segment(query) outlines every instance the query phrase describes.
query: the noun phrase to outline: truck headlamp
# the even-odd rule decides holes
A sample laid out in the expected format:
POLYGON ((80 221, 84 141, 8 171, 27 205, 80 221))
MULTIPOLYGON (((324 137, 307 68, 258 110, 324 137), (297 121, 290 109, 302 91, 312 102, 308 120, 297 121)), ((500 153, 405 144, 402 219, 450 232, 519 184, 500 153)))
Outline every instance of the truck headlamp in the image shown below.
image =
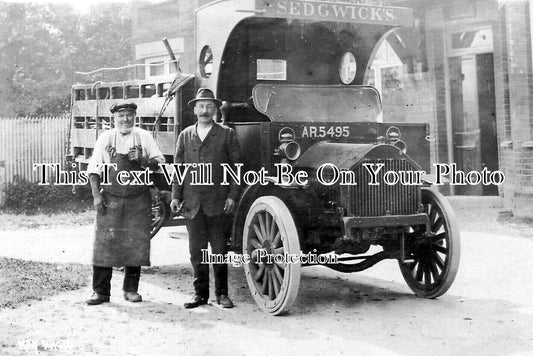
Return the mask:
POLYGON ((301 148, 299 144, 295 140, 295 133, 293 129, 289 127, 284 127, 279 133, 278 137, 281 143, 279 147, 277 148, 276 153, 290 160, 295 160, 299 158, 301 154, 301 148))
POLYGON ((398 148, 400 150, 405 154, 407 150, 406 148, 406 144, 405 142, 401 140, 397 140, 397 141, 393 143, 393 146, 398 148))
POLYGON ((387 129, 386 134, 386 138, 389 142, 389 144, 399 149, 404 153, 406 153, 406 144, 405 142, 401 140, 401 132, 399 128, 395 126, 391 126, 387 129))
POLYGON ((386 137, 389 141, 392 144, 397 141, 401 139, 401 133, 398 127, 394 126, 390 126, 387 130, 386 133, 386 137))
POLYGON ((280 153, 290 160, 295 160, 299 158, 301 153, 301 149, 299 144, 294 141, 290 141, 292 142, 286 142, 281 144, 278 149, 280 153))

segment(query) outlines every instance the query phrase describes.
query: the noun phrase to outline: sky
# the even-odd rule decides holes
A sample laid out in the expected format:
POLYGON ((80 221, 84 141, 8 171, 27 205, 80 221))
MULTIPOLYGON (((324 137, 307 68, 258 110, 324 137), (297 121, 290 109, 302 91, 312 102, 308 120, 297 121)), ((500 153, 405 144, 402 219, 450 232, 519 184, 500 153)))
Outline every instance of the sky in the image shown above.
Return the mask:
MULTIPOLYGON (((66 3, 70 4, 75 10, 82 13, 87 12, 92 5, 102 3, 127 3, 132 0, 0 0, 2 2, 14 2, 37 3, 66 3)), ((155 2, 153 3, 164 1, 166 0, 146 0, 144 1, 155 2)))
MULTIPOLYGON (((91 5, 101 3, 126 3, 132 0, 0 0, 0 2, 15 2, 38 3, 69 3, 77 11, 83 13, 88 11, 91 5)), ((517 1, 522 1, 520 0, 499 0, 501 4, 508 2, 517 1)), ((155 3, 165 1, 167 0, 143 0, 146 1, 155 3)))

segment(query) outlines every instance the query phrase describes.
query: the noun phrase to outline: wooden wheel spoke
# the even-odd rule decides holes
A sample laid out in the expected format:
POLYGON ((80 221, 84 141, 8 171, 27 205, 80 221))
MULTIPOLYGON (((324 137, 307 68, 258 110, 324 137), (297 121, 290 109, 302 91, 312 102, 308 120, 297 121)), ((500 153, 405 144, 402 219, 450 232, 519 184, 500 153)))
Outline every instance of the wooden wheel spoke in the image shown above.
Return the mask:
MULTIPOLYGON (((273 246, 274 244, 275 236, 277 236, 276 234, 277 226, 275 218, 272 215, 271 218, 269 234, 270 232, 270 238, 272 242, 273 240, 273 246)), ((279 234, 279 231, 278 232, 279 234)))
POLYGON ((443 232, 431 237, 431 241, 434 243, 436 243, 443 240, 447 238, 447 233, 445 232, 443 232))
POLYGON ((267 294, 268 284, 268 277, 266 272, 263 277, 261 288, 261 294, 265 295, 267 294))
POLYGON ((439 216, 436 221, 432 224, 431 229, 432 232, 438 232, 442 226, 444 222, 443 218, 440 216, 439 216))
POLYGON ((284 264, 276 261, 272 261, 274 262, 274 266, 275 266, 280 269, 283 270, 285 270, 285 268, 284 264))
POLYGON ((275 299, 275 296, 273 284, 274 284, 273 278, 272 271, 268 271, 267 273, 268 283, 268 293, 269 297, 271 300, 275 299))
POLYGON ((437 244, 433 244, 432 246, 434 250, 435 250, 441 253, 446 254, 448 253, 448 250, 444 247, 437 244))
POLYGON ((266 212, 261 213, 263 214, 258 214, 258 218, 261 232, 263 237, 263 241, 266 240, 268 240, 268 234, 266 230, 265 222, 266 216, 269 214, 266 212))
POLYGON ((429 263, 429 267, 432 277, 433 275, 433 279, 435 282, 439 282, 440 280, 440 274, 439 274, 436 266, 434 262, 430 262, 432 263, 429 263))
MULTIPOLYGON (((280 288, 282 284, 282 281, 280 281, 278 276, 275 272, 273 274, 272 272, 273 280, 274 292, 276 296, 276 298, 279 294, 280 288)), ((274 269, 272 270, 274 271, 274 269)))
POLYGON ((423 271, 423 267, 421 263, 418 263, 418 268, 417 268, 415 277, 417 281, 421 282, 422 281, 423 271))
POLYGON ((444 262, 440 256, 436 253, 434 251, 433 256, 433 260, 435 263, 441 270, 442 272, 445 269, 444 262))
MULTIPOLYGON (((264 274, 265 268, 265 264, 261 263, 258 270, 257 271, 254 276, 254 280, 257 281, 259 281, 264 274)), ((264 278, 263 279, 264 281, 264 278)))
POLYGON ((431 284, 431 274, 430 269, 428 265, 429 264, 426 264, 424 270, 424 274, 425 284, 431 284))
POLYGON ((429 217, 429 222, 432 223, 435 221, 436 215, 437 212, 435 207, 433 205, 429 204, 428 203, 429 217))
POLYGON ((272 247, 276 248, 277 247, 278 247, 281 241, 281 233, 279 230, 273 240, 272 247))
POLYGON ((262 246, 258 239, 254 238, 251 238, 250 241, 250 245, 256 249, 262 249, 262 246))
POLYGON ((256 235, 261 243, 264 243, 264 238, 262 234, 257 225, 258 224, 253 224, 253 229, 256 235))
POLYGON ((268 240, 272 241, 270 226, 272 218, 270 214, 269 213, 265 211, 264 214, 265 237, 268 240))
POLYGON ((273 266, 274 275, 275 275, 278 281, 280 286, 283 284, 283 277, 280 271, 280 269, 279 265, 275 263, 273 266))

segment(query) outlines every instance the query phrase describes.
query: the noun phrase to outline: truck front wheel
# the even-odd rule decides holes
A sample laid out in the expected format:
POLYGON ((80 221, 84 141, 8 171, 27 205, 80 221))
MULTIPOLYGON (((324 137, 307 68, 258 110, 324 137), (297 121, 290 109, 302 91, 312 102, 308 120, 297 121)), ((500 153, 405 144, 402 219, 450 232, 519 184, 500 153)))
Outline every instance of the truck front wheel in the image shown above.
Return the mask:
POLYGON ((256 199, 249 209, 244 226, 243 237, 243 254, 250 257, 250 262, 244 264, 245 272, 250 291, 258 305, 265 311, 273 315, 282 315, 290 310, 297 296, 300 282, 301 266, 299 258, 301 252, 297 229, 293 218, 289 210, 282 200, 274 196, 264 196, 256 199))
POLYGON ((422 189, 422 203, 429 220, 429 231, 418 230, 406 235, 406 256, 411 262, 400 263, 400 268, 403 276, 408 285, 417 296, 428 298, 437 298, 446 292, 454 281, 459 266, 460 252, 460 238, 458 226, 455 215, 451 206, 441 194, 430 189, 422 189))

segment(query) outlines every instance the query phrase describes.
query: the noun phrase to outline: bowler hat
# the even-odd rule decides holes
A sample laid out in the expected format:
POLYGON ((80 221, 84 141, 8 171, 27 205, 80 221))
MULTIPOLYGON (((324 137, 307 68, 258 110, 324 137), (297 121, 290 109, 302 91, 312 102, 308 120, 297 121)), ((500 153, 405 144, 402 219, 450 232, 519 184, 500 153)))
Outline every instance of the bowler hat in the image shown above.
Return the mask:
POLYGON ((215 98, 213 93, 212 90, 205 88, 199 88, 196 95, 196 98, 191 100, 188 102, 188 106, 192 109, 197 101, 202 100, 209 100, 213 101, 216 105, 218 107, 222 106, 222 101, 219 101, 221 100, 215 98))
POLYGON ((136 111, 137 107, 138 106, 134 103, 124 103, 120 104, 113 104, 110 108, 110 112, 113 113, 127 110, 136 111))

